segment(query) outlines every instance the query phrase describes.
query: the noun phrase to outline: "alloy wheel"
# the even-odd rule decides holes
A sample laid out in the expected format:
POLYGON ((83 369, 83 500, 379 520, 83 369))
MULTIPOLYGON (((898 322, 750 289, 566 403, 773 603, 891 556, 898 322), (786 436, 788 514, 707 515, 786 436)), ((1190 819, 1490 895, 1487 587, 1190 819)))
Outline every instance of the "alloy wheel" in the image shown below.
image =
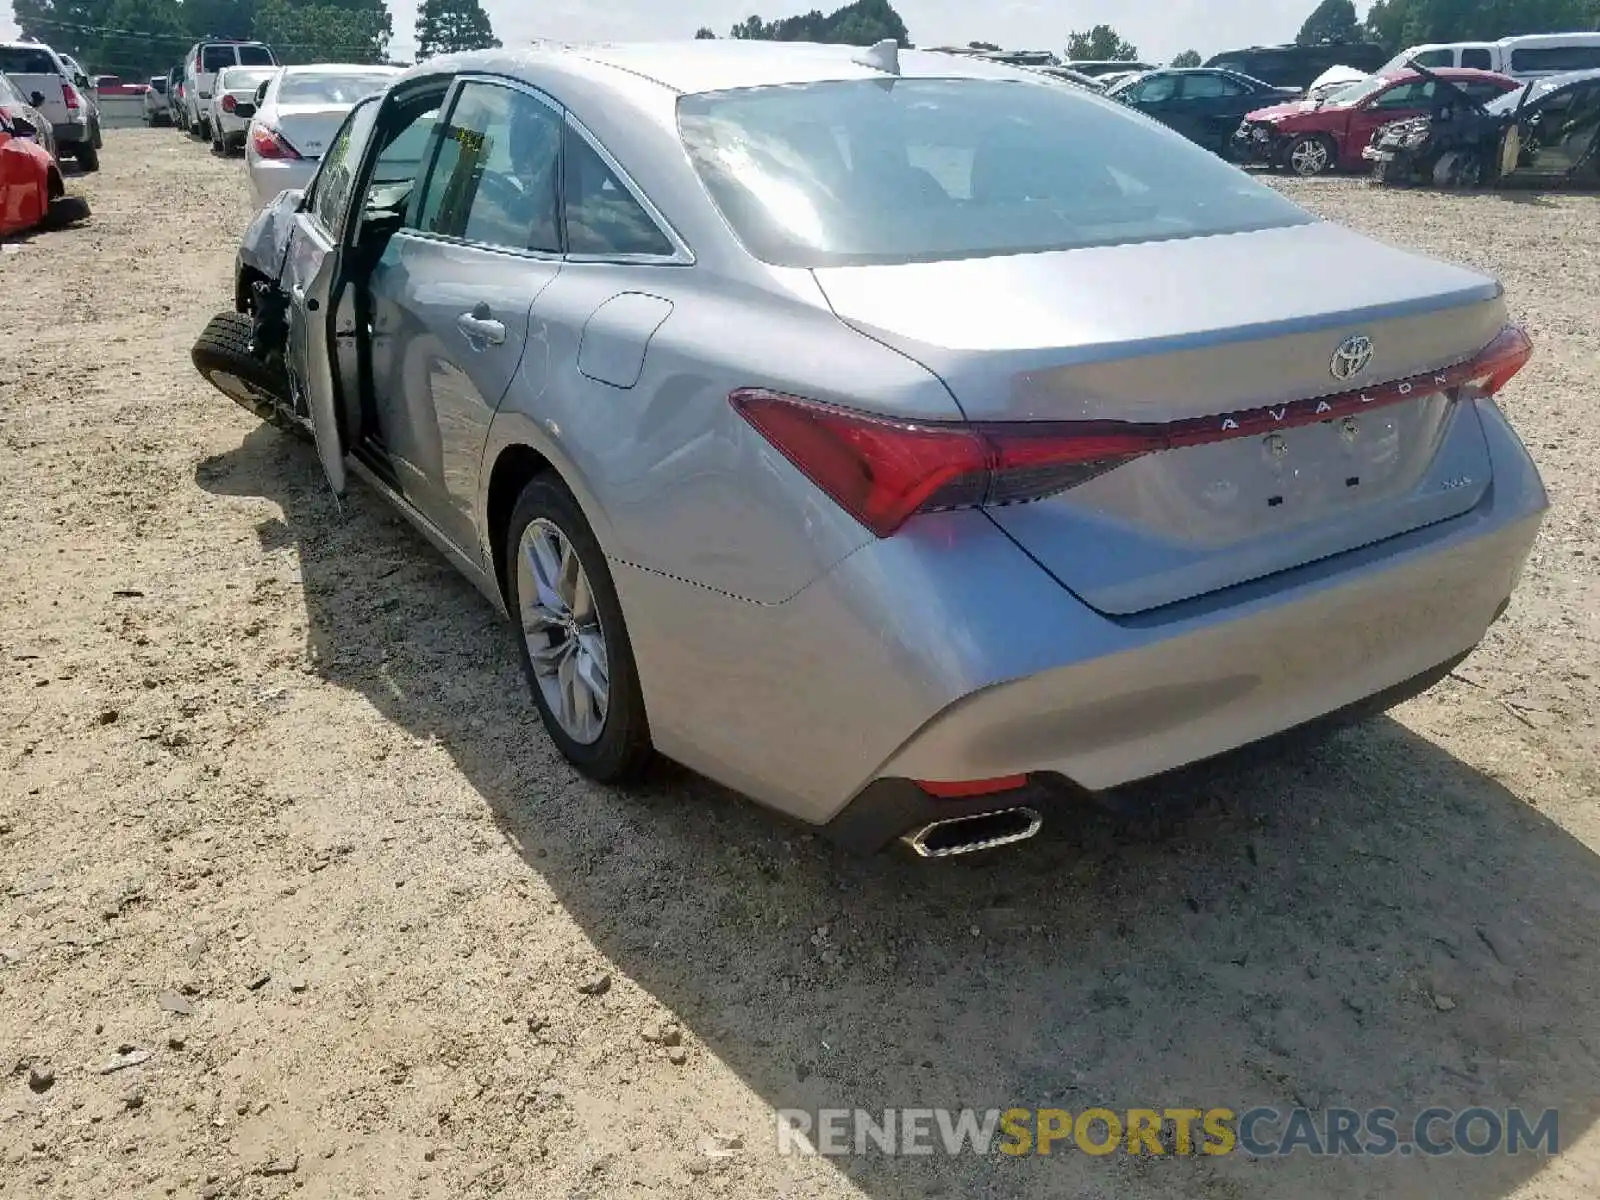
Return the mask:
POLYGON ((610 699, 610 678, 606 639, 590 582, 571 542, 556 524, 538 517, 528 524, 520 539, 517 556, 519 615, 535 677, 548 709, 565 733, 576 742, 588 746, 599 740, 604 730, 610 699))
POLYGON ((1306 139, 1295 144, 1290 152, 1290 164, 1295 173, 1302 176, 1311 176, 1321 174, 1329 166, 1329 155, 1327 147, 1320 139, 1306 139))

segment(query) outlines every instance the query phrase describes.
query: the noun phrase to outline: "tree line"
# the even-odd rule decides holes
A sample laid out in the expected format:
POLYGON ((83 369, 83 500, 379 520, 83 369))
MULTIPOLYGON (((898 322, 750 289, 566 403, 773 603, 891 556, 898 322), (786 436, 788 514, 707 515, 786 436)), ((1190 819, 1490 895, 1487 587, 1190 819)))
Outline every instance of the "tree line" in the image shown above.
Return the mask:
MULTIPOLYGON (((24 36, 43 41, 83 62, 91 71, 135 79, 163 73, 180 63, 190 46, 205 38, 256 40, 269 44, 284 64, 316 62, 386 62, 394 25, 386 0, 13 0, 14 17, 24 36)), ((480 0, 422 0, 415 29, 419 56, 500 45, 480 0)))

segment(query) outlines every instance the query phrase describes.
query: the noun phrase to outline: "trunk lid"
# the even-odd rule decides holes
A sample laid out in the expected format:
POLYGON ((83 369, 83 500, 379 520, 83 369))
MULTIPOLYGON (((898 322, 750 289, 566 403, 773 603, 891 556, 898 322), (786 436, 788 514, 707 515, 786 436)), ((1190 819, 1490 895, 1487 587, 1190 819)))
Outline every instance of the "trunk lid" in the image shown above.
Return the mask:
POLYGON ((1253 233, 941 263, 818 269, 815 275, 840 319, 922 363, 944 380, 970 421, 1110 421, 1198 427, 1241 421, 1249 435, 1145 455, 1046 500, 988 510, 992 518, 1065 586, 1103 613, 1130 615, 1275 573, 1459 515, 1479 503, 1489 484, 1489 458, 1475 412, 1425 380, 1401 401, 1295 426, 1304 403, 1433 372, 1469 358, 1493 340, 1506 321, 1499 284, 1479 274, 1380 245, 1332 224, 1316 223, 1253 233), (1371 363, 1344 380, 1333 374, 1334 355, 1354 337, 1370 339, 1371 363))
POLYGON ((350 111, 351 106, 346 104, 335 106, 277 106, 274 125, 285 138, 306 160, 320 159, 350 111))

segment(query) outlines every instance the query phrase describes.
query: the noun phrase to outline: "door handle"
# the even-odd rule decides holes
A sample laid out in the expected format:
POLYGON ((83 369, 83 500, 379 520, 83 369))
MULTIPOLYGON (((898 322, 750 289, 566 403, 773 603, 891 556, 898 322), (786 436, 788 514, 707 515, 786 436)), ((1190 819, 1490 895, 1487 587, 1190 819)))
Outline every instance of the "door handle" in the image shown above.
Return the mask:
POLYGON ((475 310, 460 315, 457 320, 457 325, 470 342, 496 346, 504 344, 506 340, 506 328, 503 323, 487 315, 485 310, 475 310))

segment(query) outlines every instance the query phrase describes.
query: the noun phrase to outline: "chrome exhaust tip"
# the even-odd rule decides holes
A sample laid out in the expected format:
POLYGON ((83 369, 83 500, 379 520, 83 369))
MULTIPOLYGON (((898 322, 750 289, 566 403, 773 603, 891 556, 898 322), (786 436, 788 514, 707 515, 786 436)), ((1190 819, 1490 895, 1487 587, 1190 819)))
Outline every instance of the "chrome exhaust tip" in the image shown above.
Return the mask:
POLYGON ((1035 809, 1016 807, 987 813, 932 822, 902 837, 901 842, 920 858, 935 859, 959 856, 998 848, 1031 839, 1042 829, 1043 818, 1035 809))

